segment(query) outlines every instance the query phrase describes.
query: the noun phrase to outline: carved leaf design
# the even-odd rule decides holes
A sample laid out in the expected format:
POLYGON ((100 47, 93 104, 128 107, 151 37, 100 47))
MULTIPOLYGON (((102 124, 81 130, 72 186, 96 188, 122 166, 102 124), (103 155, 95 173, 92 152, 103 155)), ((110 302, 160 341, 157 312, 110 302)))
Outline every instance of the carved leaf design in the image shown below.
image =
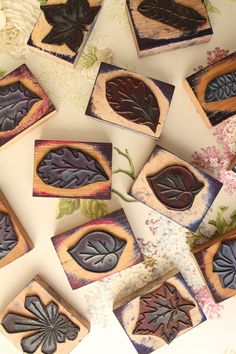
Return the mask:
POLYGON ((109 179, 101 164, 94 158, 88 154, 77 149, 66 147, 62 147, 51 151, 46 154, 38 165, 37 170, 38 175, 44 183, 59 188, 74 189, 98 182, 105 181, 109 179))
POLYGON ((85 32, 88 31, 88 26, 92 24, 99 11, 101 6, 90 7, 88 0, 68 0, 65 4, 47 5, 41 7, 47 22, 52 26, 51 30, 42 41, 43 43, 61 45, 65 44, 75 53, 80 47, 83 41, 85 32))
POLYGON ((206 23, 206 19, 202 15, 192 8, 183 5, 173 0, 143 0, 138 7, 138 11, 144 16, 153 19, 182 31, 187 32, 193 32, 197 30, 199 26, 201 26, 206 23))
POLYGON ((8 214, 0 213, 0 259, 4 258, 13 248, 17 245, 18 241, 15 231, 10 218, 8 214))
POLYGON ((208 102, 212 102, 221 101, 236 96, 236 71, 235 71, 217 77, 208 83, 205 93, 205 101, 208 102))
POLYGON ((214 272, 218 273, 222 287, 225 288, 230 288, 236 290, 236 239, 222 242, 213 259, 213 272, 214 272))
POLYGON ((42 99, 40 98, 28 89, 19 81, 15 82, 8 85, 0 87, 0 131, 6 131, 13 130, 29 112, 33 105, 42 99))
POLYGON ((108 272, 115 268, 118 263, 121 256, 126 245, 126 241, 119 238, 104 231, 94 231, 89 233, 82 237, 76 245, 68 251, 78 264, 85 269, 89 271, 99 273, 104 272, 108 272))
POLYGON ((109 104, 114 111, 121 116, 126 119, 134 123, 148 126, 155 134, 159 119, 160 113, 159 106, 157 100, 155 96, 149 87, 142 81, 138 79, 128 76, 118 76, 106 82, 106 97, 109 104))
POLYGON ((190 209, 194 201, 195 196, 199 193, 204 186, 202 182, 198 181, 194 174, 185 167, 176 165, 178 166, 171 166, 167 167, 156 174, 152 176, 147 176, 147 180, 150 186, 158 200, 165 205, 168 209, 179 210, 185 210, 190 209))
POLYGON ((193 303, 183 298, 177 289, 172 285, 168 283, 164 283, 162 286, 153 292, 141 297, 140 300, 140 310, 139 315, 133 334, 138 335, 153 335, 161 338, 169 344, 181 331, 193 326, 190 314, 190 312, 195 306, 193 303))
POLYGON ((14 313, 10 313, 5 316, 1 324, 8 333, 13 333, 30 332, 30 335, 25 337, 21 340, 21 345, 24 352, 29 353, 35 353, 41 345, 41 352, 45 354, 52 354, 57 352, 57 343, 63 343, 67 340, 74 340, 77 338, 80 328, 76 326, 64 315, 60 314, 58 305, 52 302, 46 306, 43 304, 38 296, 29 296, 25 298, 25 307, 34 317, 30 317, 14 313))

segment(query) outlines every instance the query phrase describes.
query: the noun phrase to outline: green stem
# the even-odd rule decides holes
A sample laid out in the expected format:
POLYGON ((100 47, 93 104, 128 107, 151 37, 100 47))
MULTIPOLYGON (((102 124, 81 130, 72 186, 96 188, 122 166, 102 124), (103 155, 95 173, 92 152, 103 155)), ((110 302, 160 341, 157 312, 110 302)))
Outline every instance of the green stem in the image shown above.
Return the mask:
MULTIPOLYGON (((115 147, 114 148, 118 153, 119 154, 127 159, 130 167, 130 169, 129 173, 123 171, 128 171, 126 170, 118 169, 120 170, 122 170, 118 172, 122 172, 127 174, 133 179, 135 179, 135 170, 133 162, 131 156, 130 157, 129 153, 127 149, 125 149, 125 152, 123 152, 119 149, 115 147)), ((117 171, 116 173, 118 173, 117 171)))
POLYGON ((135 178, 131 172, 132 171, 130 171, 123 169, 119 168, 117 169, 112 171, 113 174, 122 173, 126 174, 127 175, 134 180, 135 178))
POLYGON ((133 198, 129 198, 125 196, 120 192, 115 189, 112 188, 112 192, 118 196, 123 200, 126 202, 130 202, 129 203, 133 202, 137 202, 137 200, 133 198))

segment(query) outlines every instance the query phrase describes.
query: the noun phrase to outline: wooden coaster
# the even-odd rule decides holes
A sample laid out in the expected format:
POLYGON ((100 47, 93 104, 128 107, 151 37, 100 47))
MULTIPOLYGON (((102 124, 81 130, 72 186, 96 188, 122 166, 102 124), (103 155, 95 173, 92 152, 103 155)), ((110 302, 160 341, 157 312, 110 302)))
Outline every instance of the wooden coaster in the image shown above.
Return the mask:
POLYGON ((87 107, 86 114, 97 119, 120 126, 149 136, 155 138, 159 138, 163 128, 169 109, 174 91, 174 86, 168 84, 109 64, 101 63, 97 78, 87 107))
POLYGON ((56 110, 49 98, 40 85, 27 66, 24 64, 19 67, 4 77, 0 79, 0 148, 5 147, 22 135, 27 133, 32 129, 36 127, 54 114, 55 114, 56 110))
POLYGON ((161 147, 157 145, 154 149, 150 157, 138 176, 131 189, 129 194, 141 202, 183 226, 193 231, 197 229, 222 187, 222 183, 174 155, 161 147))
POLYGON ((190 76, 183 82, 186 90, 201 116, 204 120, 208 128, 213 127, 236 114, 236 51, 230 55, 205 68, 190 76))
POLYGON ((175 338, 192 329, 206 320, 204 313, 193 296, 188 286, 180 273, 174 271, 161 278, 148 284, 148 285, 119 301, 114 306, 114 313, 137 351, 140 354, 148 354, 166 344, 170 344, 175 338))
POLYGON ((112 162, 112 144, 108 143, 97 143, 47 140, 36 140, 35 145, 34 180, 33 195, 41 197, 59 197, 76 198, 99 199, 111 199, 111 186, 112 172, 111 168, 112 162))
POLYGON ((192 45, 203 43, 209 41, 213 33, 209 18, 203 0, 197 0, 126 0, 128 17, 134 38, 137 50, 139 56, 144 56, 158 53, 192 45))
POLYGON ((83 286, 135 265, 145 260, 142 255, 137 242, 131 229, 123 209, 121 209, 106 216, 77 227, 61 234, 53 237, 52 241, 70 284, 73 290, 83 286))
POLYGON ((36 276, 25 289, 20 292, 0 314, 1 325, 0 330, 17 348, 25 353, 40 354, 51 354, 55 353, 62 354, 69 354, 74 347, 88 334, 90 328, 90 324, 58 295, 41 277, 36 276))
POLYGON ((17 259, 33 249, 33 244, 31 240, 24 229, 19 220, 6 199, 2 192, 0 190, 0 268, 1 268, 17 259))
POLYGON ((102 4, 102 0, 48 0, 45 5, 41 6, 42 11, 30 37, 28 44, 34 50, 41 54, 52 58, 67 65, 75 67, 82 52, 86 44, 90 34, 94 26, 102 4))
POLYGON ((215 238, 193 249, 193 254, 201 271, 213 298, 217 303, 236 295, 236 229, 230 232, 215 238))

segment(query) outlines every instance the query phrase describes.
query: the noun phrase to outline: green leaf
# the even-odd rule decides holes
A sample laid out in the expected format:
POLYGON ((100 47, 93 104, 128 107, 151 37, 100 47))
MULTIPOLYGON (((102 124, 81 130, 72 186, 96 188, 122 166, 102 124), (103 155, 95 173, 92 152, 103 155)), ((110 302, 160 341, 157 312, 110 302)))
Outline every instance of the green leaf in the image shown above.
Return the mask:
POLYGON ((222 213, 226 212, 229 208, 229 206, 219 206, 219 208, 218 206, 219 210, 223 211, 222 212, 222 213))
POLYGON ((40 3, 40 5, 45 5, 47 1, 48 0, 38 0, 40 3))
POLYGON ((219 14, 221 14, 220 10, 214 6, 212 4, 210 0, 205 0, 205 5, 208 11, 209 12, 219 14))
POLYGON ((70 215, 74 212, 80 208, 80 199, 65 198, 61 198, 59 201, 57 217, 57 219, 59 219, 66 215, 70 215))
POLYGON ((236 221, 236 210, 235 210, 231 213, 230 218, 234 221, 236 221))
POLYGON ((217 227, 216 221, 214 220, 209 220, 208 224, 212 225, 216 227, 217 227))
POLYGON ((86 199, 81 199, 80 202, 80 210, 83 215, 90 220, 91 220, 104 216, 108 213, 108 207, 106 203, 102 200, 86 199))
POLYGON ((0 78, 4 76, 6 72, 5 70, 1 69, 0 70, 0 78))

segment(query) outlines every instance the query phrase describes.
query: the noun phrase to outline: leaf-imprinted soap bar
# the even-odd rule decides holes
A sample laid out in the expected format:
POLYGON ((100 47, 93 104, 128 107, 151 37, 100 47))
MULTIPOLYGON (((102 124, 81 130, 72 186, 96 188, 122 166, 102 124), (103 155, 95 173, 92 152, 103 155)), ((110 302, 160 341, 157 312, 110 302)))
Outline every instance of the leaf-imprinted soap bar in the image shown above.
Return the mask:
POLYGON ((102 0, 48 0, 45 5, 41 6, 42 11, 37 23, 29 39, 28 44, 35 50, 42 54, 54 57, 55 59, 64 63, 75 67, 96 21, 96 20, 101 8, 102 0))
POLYGON ((131 189, 130 193, 134 198, 183 226, 193 231, 197 229, 211 205, 217 196, 222 186, 222 183, 174 155, 161 147, 157 145, 154 149, 149 159, 138 176, 131 189))
POLYGON ((111 170, 112 158, 112 144, 108 143, 93 143, 65 141, 38 140, 35 143, 34 183, 33 196, 56 197, 99 199, 110 199, 111 195, 111 178, 112 174, 111 170))
POLYGON ((203 0, 126 0, 127 8, 127 12, 135 42, 139 57, 143 56, 197 44, 209 41, 213 33, 205 5, 203 0))
POLYGON ((105 63, 101 63, 97 78, 93 90, 86 112, 87 115, 100 120, 147 135, 154 138, 159 138, 163 128, 169 109, 174 91, 174 86, 119 67, 105 63))
POLYGON ((72 289, 76 289, 132 266, 143 261, 143 257, 123 209, 121 209, 110 214, 77 227, 61 234, 53 237, 52 241, 63 267, 72 289))
POLYGON ((184 85, 189 95, 206 124, 208 128, 213 127, 236 114, 236 51, 228 56, 213 64, 201 70, 186 78, 184 85))
POLYGON ((24 64, 19 67, 4 77, 0 79, 0 148, 6 147, 9 144, 25 133, 36 127, 54 114, 56 110, 49 98, 40 85, 27 66, 24 64))

